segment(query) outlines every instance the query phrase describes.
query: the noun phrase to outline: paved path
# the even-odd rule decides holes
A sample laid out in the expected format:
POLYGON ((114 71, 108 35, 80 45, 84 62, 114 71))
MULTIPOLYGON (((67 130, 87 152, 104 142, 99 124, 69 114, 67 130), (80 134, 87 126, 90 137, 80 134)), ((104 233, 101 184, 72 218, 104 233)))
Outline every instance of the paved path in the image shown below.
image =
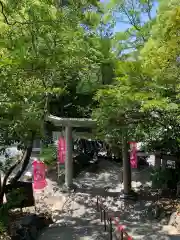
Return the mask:
POLYGON ((73 203, 74 210, 71 209, 68 215, 67 211, 66 213, 62 212, 62 213, 57 210, 53 218, 56 223, 51 226, 44 231, 41 235, 39 239, 40 240, 53 240, 57 239, 68 240, 104 240, 107 234, 105 232, 104 234, 104 229, 102 223, 100 222, 100 218, 99 213, 97 213, 95 208, 91 209, 91 211, 88 211, 88 208, 84 208, 78 204, 73 203), (80 218, 80 213, 78 213, 79 209, 81 212, 81 216, 80 218))
MULTIPOLYGON (((144 211, 150 203, 146 201, 140 201, 135 204, 127 206, 124 206, 123 202, 117 198, 122 187, 120 183, 121 175, 120 167, 116 165, 110 164, 106 161, 99 166, 100 170, 95 173, 83 173, 76 181, 76 183, 79 187, 76 192, 70 196, 62 195, 57 189, 56 193, 51 192, 45 201, 50 207, 53 213, 53 216, 55 223, 43 232, 39 238, 39 240, 52 240, 56 239, 69 240, 102 240, 100 239, 108 240, 108 234, 104 232, 102 224, 100 221, 100 217, 96 210, 95 204, 97 195, 102 196, 102 200, 109 210, 109 212, 120 217, 121 224, 125 225, 128 233, 135 240, 173 240, 180 239, 180 236, 174 235, 170 236, 168 233, 168 229, 163 228, 163 223, 156 220, 148 220, 143 214, 144 211)), ((148 172, 143 171, 140 177, 135 172, 133 175, 133 184, 134 188, 137 184, 149 185, 148 178, 148 172)), ((54 182, 49 181, 49 189, 53 189, 54 182)))

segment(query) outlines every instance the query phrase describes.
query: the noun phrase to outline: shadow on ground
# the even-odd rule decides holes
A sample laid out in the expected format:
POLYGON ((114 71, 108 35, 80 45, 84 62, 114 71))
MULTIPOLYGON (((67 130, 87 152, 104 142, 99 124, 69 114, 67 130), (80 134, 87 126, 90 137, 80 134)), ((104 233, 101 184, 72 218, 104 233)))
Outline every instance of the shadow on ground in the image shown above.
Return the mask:
POLYGON ((96 239, 103 239, 108 235, 103 230, 102 224, 97 220, 93 220, 93 218, 89 220, 82 217, 81 218, 68 216, 64 217, 59 216, 57 219, 57 223, 47 229, 40 235, 39 240, 43 239, 44 240, 48 239, 46 240, 52 239, 50 240, 58 239, 67 240, 71 240, 78 239, 76 240, 85 239, 93 240, 96 239))
MULTIPOLYGON (((52 239, 61 239, 66 240, 77 239, 108 239, 108 236, 104 234, 102 223, 100 221, 100 215, 96 209, 96 197, 97 195, 101 197, 101 201, 108 211, 109 216, 120 217, 120 223, 127 226, 127 231, 133 239, 150 240, 173 240, 180 239, 178 235, 170 236, 165 232, 162 232, 162 227, 163 225, 160 218, 155 219, 147 216, 147 209, 157 200, 157 196, 153 195, 141 194, 139 199, 135 202, 130 201, 124 202, 118 198, 122 188, 122 170, 118 164, 111 163, 107 161, 100 161, 98 168, 92 172, 88 172, 88 169, 80 174, 74 181, 77 187, 74 193, 70 195, 71 200, 66 205, 63 209, 56 209, 53 213, 53 218, 55 222, 52 227, 49 228, 41 235, 40 240, 52 239)), ((148 192, 150 187, 150 176, 151 168, 147 169, 144 169, 140 171, 133 171, 132 178, 134 186, 140 189, 144 192, 148 192)), ((57 173, 51 172, 49 177, 51 181, 51 188, 55 187, 57 192, 59 191, 57 181, 57 173)), ((58 195, 56 197, 58 201, 58 195)))

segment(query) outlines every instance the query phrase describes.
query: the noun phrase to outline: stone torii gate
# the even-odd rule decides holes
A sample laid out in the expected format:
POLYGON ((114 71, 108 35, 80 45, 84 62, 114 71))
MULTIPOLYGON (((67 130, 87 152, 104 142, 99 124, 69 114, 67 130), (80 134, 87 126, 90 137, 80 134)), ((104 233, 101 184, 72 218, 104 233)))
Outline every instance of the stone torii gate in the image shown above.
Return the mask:
MULTIPOLYGON (((64 126, 65 128, 65 133, 66 149, 65 170, 65 184, 67 188, 71 188, 73 184, 73 168, 72 153, 73 148, 72 143, 73 143, 72 138, 72 131, 73 127, 77 127, 76 128, 80 127, 91 128, 95 128, 97 125, 96 120, 85 118, 63 118, 51 115, 50 115, 45 119, 50 122, 57 127, 61 127, 64 126)), ((129 195, 131 191, 131 176, 130 161, 128 158, 128 153, 127 140, 125 136, 123 135, 122 141, 123 147, 123 152, 122 156, 123 160, 123 178, 124 190, 124 194, 129 195)))
POLYGON ((46 120, 50 122, 57 127, 61 127, 64 126, 65 128, 65 132, 66 150, 65 169, 65 184, 67 188, 70 188, 73 184, 73 170, 72 151, 73 148, 72 143, 73 143, 72 138, 72 133, 73 127, 79 128, 77 127, 95 128, 96 126, 96 120, 84 118, 63 118, 51 115, 47 117, 46 120))

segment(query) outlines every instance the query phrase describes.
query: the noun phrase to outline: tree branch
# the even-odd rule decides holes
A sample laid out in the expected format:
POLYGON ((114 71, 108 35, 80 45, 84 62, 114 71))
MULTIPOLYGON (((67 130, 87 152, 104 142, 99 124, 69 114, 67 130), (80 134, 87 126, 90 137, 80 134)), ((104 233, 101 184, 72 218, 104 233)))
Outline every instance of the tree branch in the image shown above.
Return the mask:
POLYGON ((3 180, 2 186, 0 194, 0 206, 3 202, 3 199, 4 195, 7 182, 8 179, 11 174, 16 167, 20 164, 23 159, 22 159, 18 161, 12 166, 10 168, 6 174, 3 180))
POLYGON ((4 5, 2 1, 0 1, 1 11, 2 14, 4 18, 5 23, 12 26, 16 24, 29 24, 29 22, 22 22, 14 21, 13 23, 9 22, 8 18, 5 13, 4 10, 4 5))
POLYGON ((2 1, 0 0, 1 12, 2 16, 3 14, 4 21, 7 25, 12 26, 16 25, 17 24, 23 25, 27 25, 39 23, 59 23, 61 22, 57 20, 55 21, 56 20, 42 21, 43 20, 39 21, 41 20, 35 22, 33 21, 24 21, 22 22, 18 21, 10 22, 8 19, 8 18, 5 13, 4 9, 4 5, 2 1))
POLYGON ((23 162, 21 169, 17 172, 14 178, 12 179, 11 184, 12 184, 18 181, 19 179, 22 175, 26 169, 29 163, 29 162, 31 155, 33 147, 33 143, 35 135, 35 132, 32 132, 31 140, 30 140, 29 144, 26 149, 24 153, 21 161, 23 162))
POLYGON ((4 6, 2 2, 3 1, 0 1, 1 11, 2 14, 4 18, 6 24, 7 23, 9 25, 13 25, 9 23, 8 19, 5 14, 4 11, 4 6))
MULTIPOLYGON (((141 31, 141 29, 136 22, 134 16, 131 17, 128 12, 124 6, 121 6, 122 10, 128 19, 130 24, 139 32, 141 31)), ((145 39, 143 35, 141 35, 142 38, 145 43, 145 39)), ((134 8, 134 5, 131 6, 134 8)))
POLYGON ((147 0, 148 8, 147 12, 148 14, 149 20, 152 20, 151 14, 151 10, 152 8, 150 4, 150 0, 147 0))

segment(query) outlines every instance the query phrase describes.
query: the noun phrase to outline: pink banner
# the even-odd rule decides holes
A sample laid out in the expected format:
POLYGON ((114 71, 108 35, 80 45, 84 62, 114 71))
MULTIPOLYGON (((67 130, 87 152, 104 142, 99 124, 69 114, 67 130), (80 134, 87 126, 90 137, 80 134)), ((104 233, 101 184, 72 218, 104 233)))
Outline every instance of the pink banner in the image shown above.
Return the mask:
POLYGON ((33 166, 33 181, 34 179, 33 188, 35 189, 39 189, 37 190, 43 189, 47 186, 47 182, 45 177, 46 167, 44 163, 40 161, 36 160, 34 160, 32 164, 33 166))
POLYGON ((65 163, 66 153, 66 143, 65 138, 61 137, 60 137, 58 141, 58 161, 60 164, 64 164, 65 163))
POLYGON ((137 143, 135 142, 130 142, 130 158, 131 168, 137 168, 137 143))

